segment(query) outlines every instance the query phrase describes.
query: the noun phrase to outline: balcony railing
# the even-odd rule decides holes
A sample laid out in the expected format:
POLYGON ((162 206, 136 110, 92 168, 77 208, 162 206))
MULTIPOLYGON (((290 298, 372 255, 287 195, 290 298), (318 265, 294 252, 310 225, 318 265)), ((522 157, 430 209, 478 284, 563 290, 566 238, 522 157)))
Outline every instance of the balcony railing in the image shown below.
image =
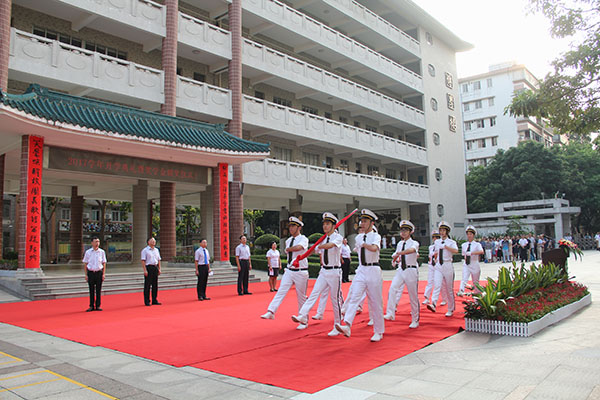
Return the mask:
POLYGON ((206 22, 183 13, 179 13, 179 33, 178 38, 179 42, 205 51, 227 59, 231 59, 231 43, 230 32, 206 22))
POLYGON ((317 167, 304 164, 268 159, 243 164, 243 177, 244 183, 262 186, 271 186, 281 188, 288 188, 348 195, 358 195, 382 199, 426 203, 430 202, 429 186, 412 183, 332 169, 317 167))
POLYGON ((337 9, 361 24, 366 27, 376 32, 383 37, 410 52, 417 56, 420 56, 420 43, 415 39, 366 7, 354 0, 324 0, 324 2, 337 9))
POLYGON ((427 152, 425 148, 393 138, 328 119, 295 109, 245 95, 243 99, 243 123, 283 132, 294 136, 298 139, 312 139, 318 142, 323 142, 338 146, 342 146, 355 151, 362 151, 395 160, 400 160, 420 165, 427 165, 427 152))
POLYGON ((244 64, 270 74, 275 74, 279 77, 301 85, 308 89, 313 89, 360 106, 383 115, 399 120, 420 128, 425 129, 425 118, 423 112, 400 101, 319 68, 250 40, 244 38, 242 48, 244 64))
POLYGON ((276 0, 246 0, 241 3, 244 9, 290 31, 328 48, 339 54, 349 58, 396 81, 404 84, 419 92, 423 93, 423 84, 421 76, 377 52, 308 16, 301 12, 276 0))
POLYGON ((108 56, 24 32, 11 28, 9 69, 25 75, 32 76, 43 84, 45 79, 61 82, 63 89, 69 90, 74 87, 81 87, 107 91, 146 101, 160 104, 164 103, 163 86, 163 71, 108 56))
POLYGON ((216 116, 228 120, 232 118, 231 94, 230 90, 200 82, 184 77, 178 76, 177 99, 177 107, 179 107, 211 116, 216 116))

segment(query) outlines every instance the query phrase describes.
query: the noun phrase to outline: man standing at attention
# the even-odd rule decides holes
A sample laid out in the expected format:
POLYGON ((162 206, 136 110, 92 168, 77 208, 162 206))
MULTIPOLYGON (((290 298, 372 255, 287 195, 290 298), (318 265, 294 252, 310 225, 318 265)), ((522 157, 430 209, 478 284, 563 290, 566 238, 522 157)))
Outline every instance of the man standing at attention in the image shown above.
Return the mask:
POLYGON ((484 251, 480 243, 476 242, 474 239, 477 232, 474 226, 468 225, 466 229, 467 242, 462 243, 462 254, 464 259, 461 284, 458 293, 457 291, 457 296, 461 297, 464 296, 467 283, 470 275, 472 281, 474 290, 477 294, 479 291, 475 284, 479 282, 481 271, 479 261, 479 256, 483 255, 484 251))
POLYGON ((382 279, 381 269, 379 265, 379 255, 381 243, 381 236, 374 230, 374 226, 377 216, 371 210, 363 209, 360 216, 360 225, 363 229, 363 233, 356 236, 356 246, 359 251, 359 266, 351 286, 351 296, 349 296, 349 303, 343 321, 345 325, 337 324, 335 326, 338 331, 348 337, 351 335, 351 326, 353 322, 362 297, 366 293, 368 300, 369 310, 373 320, 373 326, 374 334, 371 338, 372 343, 382 340, 385 329, 383 316, 382 279))
POLYGON ((251 255, 249 246, 247 244, 247 239, 245 235, 241 235, 240 238, 240 244, 236 248, 235 252, 236 256, 236 261, 238 272, 237 291, 240 296, 245 295, 249 295, 253 294, 248 291, 249 272, 252 268, 251 261, 251 255))
POLYGON ((349 282, 349 276, 351 260, 351 250, 349 246, 346 238, 344 238, 343 243, 341 248, 342 268, 342 283, 349 282))
POLYGON ((200 243, 200 247, 196 250, 195 255, 195 273, 198 278, 197 287, 197 295, 199 301, 210 300, 206 295, 206 290, 208 278, 210 271, 210 266, 209 264, 210 256, 207 249, 207 243, 206 239, 201 239, 200 243))
POLYGON ((104 250, 99 248, 100 240, 96 237, 92 237, 92 247, 86 251, 82 262, 85 264, 85 279, 88 283, 90 300, 87 312, 94 311, 102 311, 101 307, 101 291, 102 283, 105 279, 106 263, 107 262, 104 250))
POLYGON ((452 317, 455 307, 455 300, 453 288, 454 282, 454 269, 452 263, 452 255, 458 253, 458 247, 456 242, 449 238, 450 224, 445 221, 441 221, 438 226, 438 229, 441 237, 434 242, 435 247, 433 256, 435 261, 434 289, 431 302, 427 307, 431 312, 436 312, 436 304, 442 288, 442 283, 446 284, 445 289, 447 294, 448 308, 445 317, 452 317))
POLYGON ((161 258, 159 250, 155 246, 157 241, 152 237, 147 240, 148 246, 141 251, 141 261, 144 272, 144 302, 146 306, 155 305, 161 305, 161 303, 157 300, 158 286, 158 277, 161 273, 161 265, 160 267, 161 258), (150 288, 152 288, 152 303, 150 303, 150 288))

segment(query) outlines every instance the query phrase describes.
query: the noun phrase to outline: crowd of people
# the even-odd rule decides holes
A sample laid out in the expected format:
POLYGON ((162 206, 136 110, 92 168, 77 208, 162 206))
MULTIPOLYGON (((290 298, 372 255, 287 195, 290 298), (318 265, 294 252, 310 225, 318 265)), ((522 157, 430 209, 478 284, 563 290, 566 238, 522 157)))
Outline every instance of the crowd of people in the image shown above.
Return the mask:
POLYGON ((510 236, 506 235, 501 237, 484 237, 479 241, 484 249, 483 261, 486 263, 497 262, 507 263, 521 261, 525 262, 541 260, 543 252, 547 251, 555 247, 555 240, 542 234, 536 236, 531 234, 516 236, 510 236))

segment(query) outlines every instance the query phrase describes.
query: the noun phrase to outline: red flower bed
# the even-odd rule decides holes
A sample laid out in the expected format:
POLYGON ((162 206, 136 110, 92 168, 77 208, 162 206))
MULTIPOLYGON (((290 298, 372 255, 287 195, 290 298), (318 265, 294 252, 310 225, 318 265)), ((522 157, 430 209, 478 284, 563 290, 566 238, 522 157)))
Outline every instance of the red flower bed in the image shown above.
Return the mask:
POLYGON ((575 282, 565 282, 551 285, 545 288, 538 288, 517 297, 506 300, 506 305, 499 305, 498 319, 510 322, 530 322, 538 319, 549 313, 566 305, 579 300, 588 294, 588 290, 585 286, 575 282))

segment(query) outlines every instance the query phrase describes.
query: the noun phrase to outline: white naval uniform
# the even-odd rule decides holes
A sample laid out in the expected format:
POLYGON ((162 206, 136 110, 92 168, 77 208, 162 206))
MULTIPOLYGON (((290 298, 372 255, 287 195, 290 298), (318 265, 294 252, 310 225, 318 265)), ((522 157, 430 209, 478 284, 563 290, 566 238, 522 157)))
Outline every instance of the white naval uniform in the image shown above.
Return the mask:
POLYGON ((341 249, 343 238, 339 233, 334 232, 325 239, 321 244, 332 243, 336 246, 329 249, 321 250, 321 255, 322 265, 317 279, 310 295, 299 311, 299 316, 307 318, 310 311, 318 299, 322 298, 323 292, 328 293, 331 299, 334 315, 334 323, 338 325, 341 321, 341 310, 343 299, 341 292, 341 249), (328 263, 325 263, 325 251, 327 254, 328 263))
MULTIPOLYGON (((431 294, 434 286, 435 268, 433 262, 433 255, 435 251, 435 245, 431 244, 429 247, 428 268, 428 279, 427 277, 428 282, 424 293, 424 297, 429 300, 431 298, 431 294)), ((444 282, 442 284, 441 294, 440 297, 442 301, 447 301, 446 294, 447 290, 444 282)))
POLYGON ((306 293, 309 275, 308 272, 308 259, 306 258, 299 261, 299 265, 297 269, 291 265, 299 255, 303 254, 308 247, 309 242, 306 236, 300 234, 295 237, 289 237, 286 241, 286 248, 302 245, 302 249, 291 253, 290 261, 284 272, 279 288, 268 307, 268 311, 275 314, 284 298, 293 285, 295 286, 298 304, 298 310, 300 310, 306 300, 306 293))
POLYGON ((449 238, 443 239, 439 238, 434 243, 434 253, 438 254, 435 266, 434 287, 431 303, 435 306, 439 297, 442 287, 442 283, 446 284, 445 290, 447 294, 448 312, 453 312, 455 308, 455 299, 453 287, 454 279, 454 271, 452 263, 452 259, 453 253, 443 247, 447 246, 458 250, 457 242, 449 238), (439 251, 443 248, 443 260, 439 260, 439 251))
POLYGON ((396 272, 389 289, 387 308, 386 314, 391 316, 395 314, 397 293, 398 289, 405 285, 407 289, 410 298, 412 321, 419 322, 419 312, 420 306, 418 296, 418 255, 419 243, 411 238, 407 240, 401 240, 397 245, 396 251, 391 258, 399 257, 400 260, 402 256, 398 254, 403 250, 415 249, 415 252, 404 255, 406 267, 403 271, 401 262, 399 262, 396 272))
POLYGON ((373 329, 375 334, 383 334, 385 330, 385 326, 383 317, 382 278, 381 269, 379 265, 379 252, 381 244, 381 236, 374 231, 364 234, 359 234, 356 238, 356 246, 359 250, 359 266, 356 271, 356 274, 351 286, 351 294, 348 300, 349 302, 344 319, 346 325, 351 325, 355 317, 362 296, 366 293, 368 300, 369 312, 374 322, 373 329), (365 258, 363 261, 361 253, 363 243, 369 244, 377 246, 377 251, 370 251, 365 248, 365 258))
MULTIPOLYGON (((463 263, 462 279, 461 282, 459 292, 464 292, 465 287, 469 279, 469 276, 471 276, 473 284, 479 283, 480 275, 481 273, 479 261, 479 255, 470 255, 470 263, 471 264, 467 265, 466 260, 466 254, 468 250, 470 253, 484 251, 480 243, 475 241, 470 242, 466 242, 462 244, 462 254, 464 258, 463 263)), ((477 292, 479 291, 475 289, 477 292)))

